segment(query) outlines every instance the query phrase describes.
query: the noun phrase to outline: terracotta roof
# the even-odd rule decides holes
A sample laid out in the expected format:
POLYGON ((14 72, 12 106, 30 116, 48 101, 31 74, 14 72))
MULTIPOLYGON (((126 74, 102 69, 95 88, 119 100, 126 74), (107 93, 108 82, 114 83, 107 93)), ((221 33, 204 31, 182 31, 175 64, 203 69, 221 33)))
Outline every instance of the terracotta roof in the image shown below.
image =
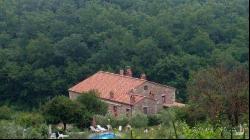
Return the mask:
MULTIPOLYGON (((147 81, 146 80, 118 74, 111 73, 107 72, 100 71, 81 82, 69 89, 69 91, 72 91, 77 93, 81 93, 86 92, 90 90, 96 90, 100 93, 100 97, 107 100, 110 100, 122 103, 129 104, 130 104, 130 95, 128 94, 131 90, 140 85, 147 81), (110 95, 111 90, 114 94, 114 96, 111 100, 110 95)), ((144 97, 145 96, 141 96, 135 95, 135 100, 134 104, 143 99, 144 97)))

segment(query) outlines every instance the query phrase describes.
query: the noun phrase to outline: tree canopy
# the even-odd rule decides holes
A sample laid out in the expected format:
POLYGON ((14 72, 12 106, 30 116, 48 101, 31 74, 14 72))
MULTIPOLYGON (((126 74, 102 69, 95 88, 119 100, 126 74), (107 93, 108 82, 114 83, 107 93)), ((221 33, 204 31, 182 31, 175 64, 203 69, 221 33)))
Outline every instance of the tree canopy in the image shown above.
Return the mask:
POLYGON ((219 63, 225 63, 228 67, 236 65, 244 65, 246 69, 249 69, 249 1, 245 0, 134 0, 39 0, 0 0, 0 104, 6 104, 15 105, 21 108, 38 107, 41 103, 45 102, 58 95, 68 95, 67 89, 73 85, 100 70, 116 72, 125 66, 131 66, 136 77, 143 72, 147 74, 147 79, 177 88, 177 101, 187 102, 187 81, 192 78, 190 73, 206 68, 212 67, 219 63))

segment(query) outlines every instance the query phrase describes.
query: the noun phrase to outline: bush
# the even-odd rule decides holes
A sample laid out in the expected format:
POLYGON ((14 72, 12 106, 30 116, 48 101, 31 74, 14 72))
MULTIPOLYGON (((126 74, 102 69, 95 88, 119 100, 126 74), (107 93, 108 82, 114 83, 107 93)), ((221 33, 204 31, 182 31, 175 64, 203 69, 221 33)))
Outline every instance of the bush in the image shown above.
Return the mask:
POLYGON ((175 120, 175 111, 174 113, 173 109, 169 108, 168 109, 164 109, 159 112, 159 116, 161 124, 165 125, 166 126, 172 126, 172 124, 175 120))
POLYGON ((48 126, 44 124, 42 124, 38 127, 31 127, 27 128, 24 134, 24 137, 27 139, 47 139, 48 137, 48 126))
POLYGON ((121 126, 125 126, 129 123, 129 119, 125 116, 120 116, 117 118, 116 119, 113 115, 109 114, 104 115, 106 116, 98 115, 95 116, 96 120, 96 123, 102 126, 103 126, 107 127, 105 126, 109 124, 113 127, 117 127, 121 125, 121 126))
POLYGON ((13 122, 7 121, 0 121, 0 139, 18 139, 23 138, 23 132, 24 128, 18 125, 13 122))
POLYGON ((65 138, 68 139, 88 139, 89 135, 90 135, 89 131, 86 131, 82 132, 73 132, 69 133, 69 137, 65 138))
POLYGON ((157 115, 149 115, 148 118, 148 125, 151 126, 159 125, 161 123, 160 120, 159 115, 155 114, 157 115))
POLYGON ((129 121, 128 117, 124 116, 119 116, 119 118, 117 118, 117 122, 118 126, 122 125, 120 126, 126 126, 129 122, 129 121))
POLYGON ((175 113, 176 120, 184 121, 187 120, 188 116, 187 108, 188 109, 187 107, 179 108, 181 107, 174 107, 173 110, 175 113))
POLYGON ((96 122, 96 124, 98 124, 102 126, 107 126, 105 125, 109 124, 108 118, 109 120, 108 116, 97 115, 95 116, 96 122))
POLYGON ((12 118, 14 111, 8 107, 7 106, 3 106, 1 107, 0 108, 0 121, 1 119, 4 120, 8 120, 12 119, 12 118))
POLYGON ((35 127, 45 122, 43 116, 41 114, 35 113, 21 113, 16 119, 16 123, 22 126, 27 127, 31 127, 31 126, 35 127))
POLYGON ((98 92, 91 90, 93 91, 91 91, 84 93, 77 97, 77 102, 78 102, 86 107, 91 114, 95 114, 104 115, 107 113, 108 108, 108 104, 104 102, 98 98, 98 92))
POLYGON ((209 123, 204 123, 193 126, 195 127, 190 127, 184 122, 177 122, 177 128, 179 136, 180 134, 184 137, 188 139, 190 138, 197 139, 212 139, 221 138, 220 134, 221 134, 222 129, 220 128, 219 128, 215 130, 213 129, 212 125, 208 124, 209 123))
POLYGON ((132 125, 131 123, 132 127, 140 128, 143 127, 146 127, 148 123, 148 119, 147 116, 141 113, 136 113, 133 117, 132 115, 131 121, 132 125))

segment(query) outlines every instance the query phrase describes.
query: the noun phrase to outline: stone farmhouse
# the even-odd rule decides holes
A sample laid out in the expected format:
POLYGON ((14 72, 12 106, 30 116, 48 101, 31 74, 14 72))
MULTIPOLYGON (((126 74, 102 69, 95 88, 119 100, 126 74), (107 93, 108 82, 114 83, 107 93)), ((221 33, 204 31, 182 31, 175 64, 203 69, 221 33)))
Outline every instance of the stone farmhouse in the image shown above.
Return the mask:
POLYGON ((126 71, 120 70, 120 74, 116 74, 108 72, 100 71, 91 76, 77 84, 69 89, 69 96, 72 100, 76 99, 79 95, 91 90, 95 90, 99 93, 98 97, 108 104, 108 111, 114 115, 114 116, 118 116, 122 114, 128 116, 132 115, 132 111, 140 111, 148 115, 155 114, 165 107, 179 106, 180 107, 185 105, 175 101, 175 93, 176 89, 172 87, 160 84, 153 82, 147 80, 145 74, 141 74, 141 78, 136 78, 132 76, 132 72, 131 68, 127 68, 126 71))

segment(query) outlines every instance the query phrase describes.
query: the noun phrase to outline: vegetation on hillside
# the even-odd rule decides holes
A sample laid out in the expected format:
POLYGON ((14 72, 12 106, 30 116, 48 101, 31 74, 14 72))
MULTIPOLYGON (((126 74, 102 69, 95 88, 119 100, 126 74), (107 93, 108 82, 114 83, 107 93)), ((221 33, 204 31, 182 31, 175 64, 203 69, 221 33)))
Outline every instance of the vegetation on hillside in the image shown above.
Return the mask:
POLYGON ((58 95, 67 95, 68 88, 99 70, 116 72, 128 65, 132 67, 135 76, 139 76, 140 73, 145 72, 149 80, 176 87, 178 90, 177 99, 183 102, 187 102, 187 81, 191 78, 191 73, 201 69, 213 67, 220 63, 224 63, 228 66, 235 67, 242 65, 248 70, 249 56, 249 0, 206 0, 202 1, 198 0, 116 0, 38 0, 0 0, 0 104, 17 105, 16 107, 23 109, 36 107, 58 95))
MULTIPOLYGON (((48 124, 64 123, 64 133, 69 134, 71 138, 88 138, 89 134, 88 129, 94 116, 97 123, 103 126, 110 124, 114 127, 114 132, 119 133, 116 128, 120 125, 124 127, 130 123, 132 127, 133 138, 249 138, 249 0, 100 0, 0 0, 0 134, 0 138, 48 138, 48 124), (116 118, 111 114, 107 114, 107 105, 97 98, 93 91, 84 94, 74 101, 68 98, 68 89, 72 86, 100 70, 108 71, 117 73, 127 66, 131 66, 134 77, 139 77, 141 73, 146 73, 149 80, 175 87, 177 89, 176 100, 187 104, 182 108, 171 108, 149 116, 137 112, 130 118, 123 116, 116 118), (142 133, 145 127, 150 129, 148 134, 142 133), (246 130, 243 134, 237 130, 246 130)), ((120 136, 124 138, 131 138, 131 133, 123 131, 120 136)), ((53 132, 58 131, 57 128, 53 128, 53 132)))

